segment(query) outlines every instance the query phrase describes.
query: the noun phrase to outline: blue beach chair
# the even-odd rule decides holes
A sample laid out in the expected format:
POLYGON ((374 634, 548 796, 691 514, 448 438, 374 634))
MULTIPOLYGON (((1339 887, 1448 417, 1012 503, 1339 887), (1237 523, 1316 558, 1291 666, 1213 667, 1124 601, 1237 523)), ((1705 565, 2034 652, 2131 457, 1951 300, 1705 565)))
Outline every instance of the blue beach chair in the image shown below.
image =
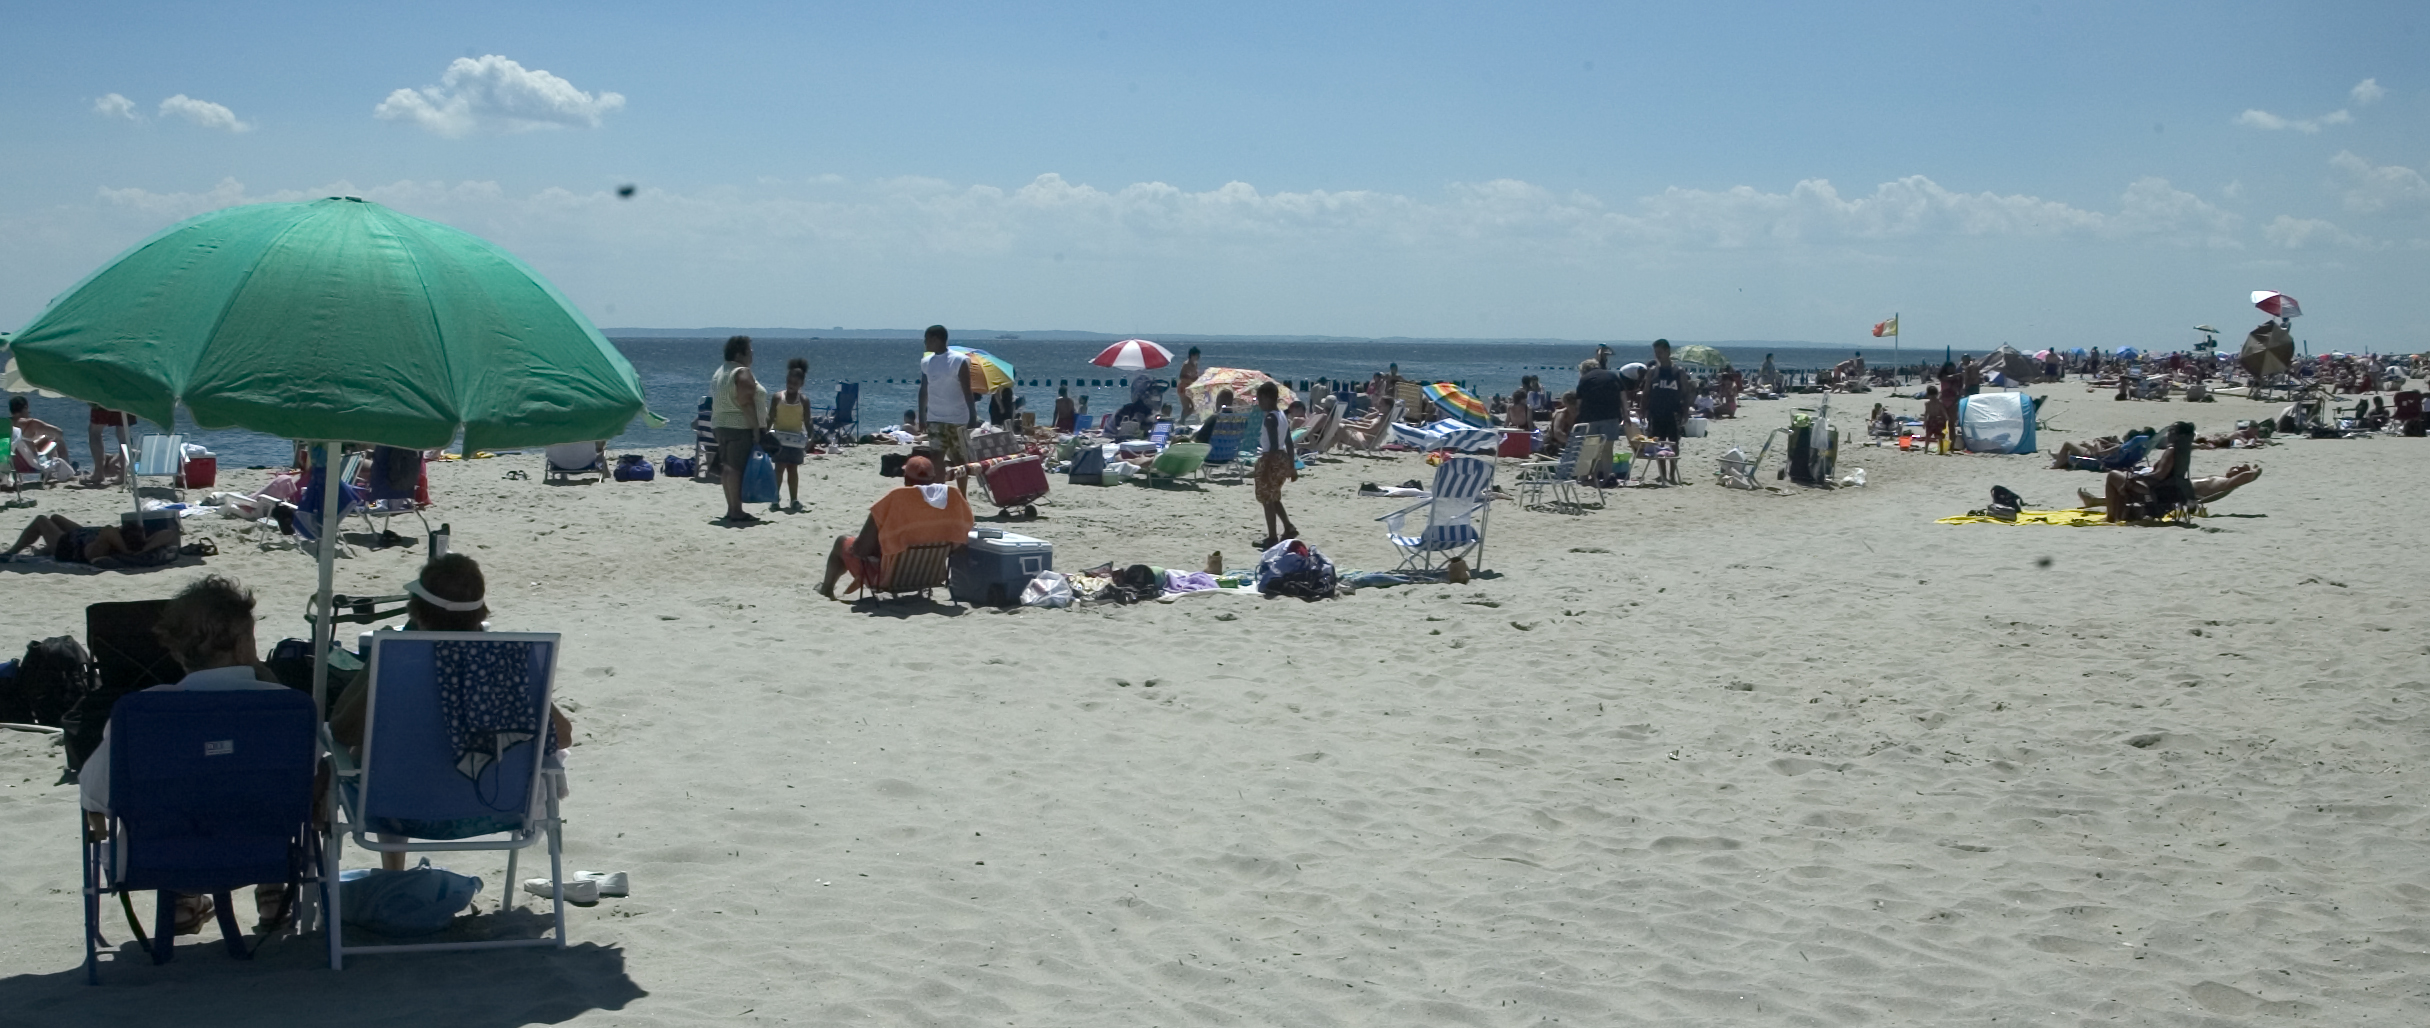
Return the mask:
POLYGON ((557 772, 545 767, 553 674, 560 638, 556 633, 376 632, 365 660, 366 718, 359 763, 336 745, 329 746, 337 772, 339 811, 323 859, 323 880, 336 881, 347 835, 364 850, 380 852, 509 851, 501 913, 517 895, 516 862, 521 850, 546 841, 551 867, 554 931, 539 938, 381 945, 346 945, 338 890, 329 889, 327 921, 330 967, 342 970, 345 955, 410 950, 461 950, 566 945, 557 772), (380 842, 380 834, 403 836, 404 842, 380 842))
POLYGON ((1202 478, 1208 468, 1218 469, 1229 468, 1237 474, 1244 470, 1239 464, 1252 426, 1250 415, 1245 412, 1234 410, 1212 415, 1207 423, 1211 426, 1207 443, 1208 449, 1201 470, 1202 478))
POLYGON ((852 442, 857 429, 857 408, 860 386, 857 382, 839 383, 834 403, 825 414, 814 416, 815 427, 825 434, 831 447, 841 447, 852 442))
POLYGON ((1489 491, 1496 467, 1492 459, 1464 456, 1449 458, 1437 469, 1431 493, 1425 500, 1377 518, 1386 525, 1387 538, 1403 556, 1398 570, 1434 571, 1455 558, 1470 557, 1472 564, 1481 569, 1487 517, 1492 499, 1489 491), (1427 523, 1413 535, 1404 524, 1409 515, 1424 510, 1427 523))
POLYGON ((176 892, 213 895, 217 921, 229 952, 240 959, 251 958, 236 924, 230 891, 244 886, 285 883, 293 910, 295 891, 313 866, 312 852, 318 841, 310 827, 316 759, 314 704, 301 692, 280 689, 252 691, 142 691, 121 697, 110 712, 110 839, 96 843, 82 829, 87 982, 97 986, 101 896, 157 890, 155 938, 149 942, 154 963, 167 963, 174 955, 176 892))

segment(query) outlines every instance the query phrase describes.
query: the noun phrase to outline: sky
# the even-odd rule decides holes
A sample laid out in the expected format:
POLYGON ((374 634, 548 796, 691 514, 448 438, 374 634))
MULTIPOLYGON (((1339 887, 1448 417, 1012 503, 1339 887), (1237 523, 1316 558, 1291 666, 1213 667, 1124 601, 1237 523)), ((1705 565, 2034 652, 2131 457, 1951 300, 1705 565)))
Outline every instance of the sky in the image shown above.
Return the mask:
POLYGON ((2250 291, 2280 289, 2303 301, 2296 334, 2317 349, 2430 350, 2430 5, 2414 4, 1220 4, 47 4, 0 2, 0 327, 14 329, 115 254, 185 217, 233 204, 354 194, 486 237, 526 259, 602 326, 915 327, 933 322, 1011 330, 1492 338, 1868 340, 1870 325, 1898 313, 1904 346, 2189 346, 2199 322, 2239 335, 2259 320, 2250 291))

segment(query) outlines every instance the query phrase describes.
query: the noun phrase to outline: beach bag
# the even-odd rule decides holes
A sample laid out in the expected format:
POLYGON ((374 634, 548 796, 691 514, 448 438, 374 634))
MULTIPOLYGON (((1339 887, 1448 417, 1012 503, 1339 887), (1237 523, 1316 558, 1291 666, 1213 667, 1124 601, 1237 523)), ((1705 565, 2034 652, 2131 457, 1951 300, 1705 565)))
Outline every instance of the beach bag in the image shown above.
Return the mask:
POLYGON ((655 470, 645 457, 635 454, 626 454, 618 456, 616 465, 612 473, 614 479, 618 481, 654 481, 655 470))
POLYGON ((86 691, 88 655, 72 636, 59 636, 31 643, 17 662, 14 676, 0 681, 0 721, 60 726, 66 714, 75 707, 86 691))
POLYGON ((340 899, 345 923, 390 937, 429 935, 449 927, 457 913, 463 911, 482 888, 482 880, 430 866, 426 857, 418 867, 396 871, 362 869, 343 872, 340 899))
POLYGON ((778 496, 777 477, 773 461, 766 453, 754 450, 750 456, 743 478, 741 497, 743 503, 776 503, 778 496))
POLYGON ((669 455, 663 459, 662 468, 665 475, 671 479, 681 478, 686 479, 696 477, 697 463, 693 458, 669 455))
POLYGON ((1261 559, 1257 574, 1258 591, 1265 596, 1293 596, 1310 601, 1334 597, 1338 583, 1336 569, 1328 558, 1301 540, 1286 540, 1267 550, 1261 559))
POLYGON ((1075 454, 1069 473, 1069 483, 1076 485, 1104 485, 1106 465, 1102 446, 1082 446, 1075 454))

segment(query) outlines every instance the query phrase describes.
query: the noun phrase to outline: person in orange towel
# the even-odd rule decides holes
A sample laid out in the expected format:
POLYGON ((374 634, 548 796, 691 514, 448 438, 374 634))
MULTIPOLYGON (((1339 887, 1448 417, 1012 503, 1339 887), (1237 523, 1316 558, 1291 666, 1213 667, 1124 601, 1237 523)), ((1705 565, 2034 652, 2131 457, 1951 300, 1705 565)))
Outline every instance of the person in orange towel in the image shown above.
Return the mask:
POLYGON ((852 573, 857 589, 883 582, 886 557, 920 545, 943 542, 958 548, 966 544, 975 521, 966 499, 959 487, 939 483, 935 465, 925 456, 913 456, 903 466, 904 485, 890 490, 872 506, 859 534, 836 538, 818 592, 829 599, 836 599, 835 586, 846 572, 852 573))

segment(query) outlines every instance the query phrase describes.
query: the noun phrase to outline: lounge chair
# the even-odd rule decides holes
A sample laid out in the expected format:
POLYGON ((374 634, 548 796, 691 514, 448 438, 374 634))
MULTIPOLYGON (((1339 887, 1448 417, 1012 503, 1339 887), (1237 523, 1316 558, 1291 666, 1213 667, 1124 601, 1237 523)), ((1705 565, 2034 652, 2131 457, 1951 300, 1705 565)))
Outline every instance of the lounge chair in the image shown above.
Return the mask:
POLYGON ((705 395, 699 401, 696 416, 692 423, 695 439, 695 460, 696 474, 716 479, 718 448, 713 421, 713 397, 705 395))
POLYGON ((822 414, 814 412, 811 425, 825 436, 830 447, 840 447, 852 443, 857 430, 857 406, 860 384, 856 382, 839 383, 834 403, 822 414))
POLYGON ((109 840, 96 842, 83 832, 85 966, 88 983, 97 985, 102 895, 118 893, 133 925, 132 891, 156 891, 156 928, 150 946, 153 963, 167 963, 174 955, 177 892, 210 894, 226 948, 239 959, 251 958, 235 919, 231 890, 264 883, 288 885, 291 911, 312 862, 316 712, 310 697, 291 689, 250 691, 161 691, 130 694, 116 703, 111 719, 109 840))
POLYGON ((380 632, 373 635, 360 688, 367 689, 364 733, 359 762, 331 740, 327 744, 335 770, 338 802, 323 856, 323 882, 337 883, 347 836, 360 848, 377 852, 508 851, 499 911, 509 909, 520 892, 515 868, 521 851, 545 841, 551 864, 554 933, 535 938, 389 945, 346 945, 341 887, 327 884, 326 922, 330 967, 341 970, 346 954, 567 945, 557 786, 561 772, 546 767, 553 675, 561 637, 554 633, 380 632), (452 730, 440 690, 469 687, 509 697, 505 719, 489 725, 472 718, 452 730), (451 741, 451 733, 496 733, 505 744, 481 762, 451 741), (406 837, 402 842, 380 842, 380 834, 406 837))
POLYGON ((1149 434, 1149 440, 1161 448, 1169 442, 1174 430, 1174 423, 1168 420, 1158 420, 1154 424, 1149 434))
MULTIPOLYGON (((308 459, 313 466, 304 472, 304 487, 298 495, 294 520, 299 552, 313 553, 320 543, 324 496, 320 485, 326 454, 322 447, 314 446, 308 459)), ((338 529, 328 533, 342 555, 353 555, 339 536, 345 519, 358 513, 365 505, 363 489, 355 483, 362 469, 363 454, 357 452, 343 456, 337 478, 341 489, 337 520, 338 529)))
POLYGON ((924 597, 932 597, 933 591, 947 584, 952 544, 940 542, 913 546, 899 552, 882 554, 880 581, 876 583, 855 583, 854 587, 873 600, 879 594, 897 597, 917 592, 924 597))
POLYGON ((1574 513, 1588 507, 1578 489, 1583 484, 1596 491, 1595 508, 1603 507, 1603 495, 1599 475, 1589 479, 1581 473, 1581 457, 1587 450, 1590 438, 1599 442, 1603 438, 1573 431, 1561 452, 1552 459, 1527 462, 1518 465, 1518 480, 1522 504, 1531 509, 1545 509, 1544 494, 1549 486, 1553 494, 1552 504, 1574 513))
POLYGON ((183 464, 183 437, 178 435, 147 435, 138 440, 136 455, 129 468, 131 489, 139 489, 146 478, 167 479, 169 488, 174 496, 182 499, 183 491, 177 487, 183 464))
POLYGON ((1371 452, 1376 451, 1390 439, 1390 427, 1397 423, 1404 408, 1398 399, 1387 402, 1371 421, 1347 420, 1336 437, 1351 449, 1371 452))
POLYGON ((1201 472, 1208 459, 1212 443, 1181 442, 1171 444, 1158 454, 1146 468, 1144 477, 1150 486, 1161 482, 1170 482, 1201 472))
POLYGON ((52 482, 74 477, 74 470, 60 453, 58 443, 36 450, 25 443, 21 430, 12 427, 8 441, 9 483, 12 490, 20 488, 28 479, 45 488, 52 482))
POLYGON ((422 495, 422 452, 382 446, 374 449, 362 466, 360 473, 366 501, 362 507, 354 511, 376 535, 384 535, 386 520, 408 514, 417 517, 426 535, 432 530, 423 514, 422 495))
POLYGON ((1234 410, 1212 415, 1207 421, 1209 436, 1200 470, 1203 476, 1204 467, 1232 467, 1236 472, 1253 424, 1249 412, 1234 410))
POLYGON ((184 676, 184 670, 157 640, 154 629, 168 600, 101 602, 87 605, 84 641, 88 648, 87 689, 62 720, 67 771, 76 773, 97 746, 114 704, 121 698, 156 685, 176 682, 184 676))
POLYGON ((1492 497, 1490 490, 1496 464, 1489 458, 1460 456, 1448 458, 1438 467, 1430 494, 1425 500, 1377 518, 1386 526, 1387 538, 1403 556, 1398 570, 1431 571, 1442 567, 1454 558, 1468 558, 1473 567, 1482 568, 1486 524, 1492 497), (1424 510, 1426 523, 1414 534, 1404 524, 1409 515, 1424 510))
POLYGON ((544 481, 569 480, 577 476, 595 476, 604 481, 611 473, 605 457, 605 441, 556 443, 546 448, 544 458, 544 481))

